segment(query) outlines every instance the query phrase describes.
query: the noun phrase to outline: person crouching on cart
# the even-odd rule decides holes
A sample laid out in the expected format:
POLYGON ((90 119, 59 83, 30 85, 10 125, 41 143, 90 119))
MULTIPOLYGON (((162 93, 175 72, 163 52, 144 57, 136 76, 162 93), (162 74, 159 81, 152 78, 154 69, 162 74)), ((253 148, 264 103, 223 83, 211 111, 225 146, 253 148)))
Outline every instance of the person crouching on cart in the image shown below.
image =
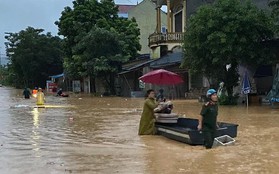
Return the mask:
POLYGON ((173 108, 173 103, 172 105, 171 101, 169 101, 165 102, 167 100, 165 99, 164 98, 164 102, 162 102, 159 103, 158 108, 157 106, 154 110, 155 113, 161 113, 170 114, 173 108))

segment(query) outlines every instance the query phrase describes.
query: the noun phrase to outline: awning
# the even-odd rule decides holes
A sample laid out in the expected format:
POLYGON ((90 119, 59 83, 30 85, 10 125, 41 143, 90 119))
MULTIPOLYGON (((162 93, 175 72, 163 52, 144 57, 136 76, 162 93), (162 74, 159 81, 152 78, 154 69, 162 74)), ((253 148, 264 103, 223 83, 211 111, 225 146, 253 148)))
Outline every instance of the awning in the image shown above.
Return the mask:
POLYGON ((153 59, 153 60, 148 59, 150 60, 146 60, 145 62, 141 62, 141 63, 135 65, 128 68, 123 68, 123 71, 117 74, 119 74, 119 75, 128 73, 132 71, 136 70, 156 60, 153 59))
POLYGON ((175 53, 171 53, 164 56, 160 58, 155 60, 155 61, 150 64, 150 67, 153 68, 160 68, 165 66, 169 66, 177 64, 181 64, 183 56, 183 53, 181 52, 173 52, 175 53))
POLYGON ((51 76, 48 77, 52 78, 59 78, 64 76, 64 73, 60 74, 51 76))

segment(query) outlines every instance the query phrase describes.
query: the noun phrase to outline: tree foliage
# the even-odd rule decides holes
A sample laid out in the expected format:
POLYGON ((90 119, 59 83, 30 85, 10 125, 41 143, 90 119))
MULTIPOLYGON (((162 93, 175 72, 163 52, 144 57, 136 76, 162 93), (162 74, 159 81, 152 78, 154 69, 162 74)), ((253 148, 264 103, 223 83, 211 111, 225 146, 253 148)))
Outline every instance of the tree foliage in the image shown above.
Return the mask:
POLYGON ((42 35, 43 29, 36 29, 29 27, 17 33, 9 33, 5 37, 8 42, 6 42, 7 54, 10 60, 9 68, 12 73, 14 77, 15 87, 30 87, 39 86, 44 87, 47 79, 50 77, 48 76, 63 72, 63 64, 62 60, 63 55, 62 48, 62 40, 58 37, 54 37, 49 33, 42 35))
POLYGON ((277 35, 278 37, 279 31, 279 0, 272 0, 269 2, 269 6, 271 7, 272 12, 272 16, 275 20, 277 27, 276 26, 277 35))
POLYGON ((257 66, 263 64, 267 64, 273 61, 274 57, 268 46, 263 42, 273 38, 274 34, 274 24, 272 19, 266 14, 250 2, 241 3, 240 0, 219 0, 210 5, 205 5, 198 9, 197 13, 190 18, 188 27, 186 31, 184 43, 183 47, 185 55, 182 66, 189 67, 192 73, 197 73, 202 74, 212 80, 211 83, 216 83, 224 80, 229 96, 231 96, 233 87, 238 85, 238 65, 241 64, 252 66, 257 66), (226 65, 231 64, 231 69, 226 69, 226 65))
POLYGON ((65 58, 65 65, 66 69, 70 70, 69 72, 79 73, 77 74, 72 74, 72 76, 82 76, 80 77, 89 76, 96 76, 104 80, 107 90, 114 94, 115 93, 114 88, 114 79, 115 75, 121 68, 122 63, 126 61, 128 57, 123 56, 123 49, 122 51, 123 44, 120 40, 118 34, 114 31, 109 31, 99 28, 92 28, 92 30, 83 37, 83 38, 73 49, 74 57, 73 55, 74 60, 65 58))
POLYGON ((136 57, 138 49, 140 51, 139 37, 140 33, 135 20, 134 19, 130 20, 118 17, 117 13, 118 9, 113 0, 102 0, 99 2, 96 0, 75 0, 73 3, 73 8, 67 7, 64 10, 60 18, 56 23, 59 29, 59 33, 65 37, 65 46, 66 56, 65 67, 68 74, 74 78, 90 76, 95 77, 103 76, 103 74, 99 73, 98 68, 102 67, 101 69, 114 74, 118 72, 114 64, 107 62, 122 62, 127 60, 127 57, 131 59, 136 57), (105 37, 106 34, 112 38, 105 37))
POLYGON ((279 0, 270 0, 269 5, 272 9, 273 14, 277 16, 278 18, 279 14, 279 0))
POLYGON ((5 85, 6 86, 11 84, 11 81, 12 79, 8 77, 11 77, 10 73, 9 75, 9 70, 7 66, 2 66, 1 64, 0 69, 0 83, 1 85, 5 85))

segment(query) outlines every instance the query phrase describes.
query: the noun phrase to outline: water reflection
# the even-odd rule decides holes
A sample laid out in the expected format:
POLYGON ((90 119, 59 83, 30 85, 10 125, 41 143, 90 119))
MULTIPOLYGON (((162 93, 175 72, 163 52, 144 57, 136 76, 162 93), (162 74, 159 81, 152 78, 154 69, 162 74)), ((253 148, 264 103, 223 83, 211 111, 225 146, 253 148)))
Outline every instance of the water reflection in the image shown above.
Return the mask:
POLYGON ((38 128, 39 124, 39 108, 34 108, 32 112, 31 112, 33 115, 33 124, 35 128, 38 128))
MULTIPOLYGON (((74 94, 67 98, 61 98, 50 95, 46 96, 48 108, 34 108, 35 100, 24 100, 21 96, 21 91, 8 88, 0 88, 0 115, 1 119, 0 124, 0 173, 18 174, 25 173, 34 173, 38 174, 53 173, 122 173, 126 174, 135 173, 143 174, 170 173, 277 173, 279 157, 279 136, 278 131, 279 109, 272 109, 268 106, 251 106, 247 109, 243 106, 220 106, 219 111, 219 120, 239 124, 235 146, 222 147, 206 150, 201 146, 191 146, 159 136, 137 136, 139 121, 143 103, 143 99, 120 98, 100 98, 87 95, 74 94), (26 105, 30 107, 15 108, 15 105, 26 105)), ((195 100, 175 100, 174 105, 174 112, 192 118, 196 118, 202 105, 195 100)))
MULTIPOLYGON (((31 143, 32 141, 33 150, 37 152, 40 150, 39 144, 38 144, 40 140, 40 136, 38 130, 37 130, 39 126, 39 108, 33 108, 32 112, 31 112, 33 115, 33 128, 31 138, 32 138, 31 143)), ((42 156, 37 153, 36 153, 35 157, 40 157, 42 156)))

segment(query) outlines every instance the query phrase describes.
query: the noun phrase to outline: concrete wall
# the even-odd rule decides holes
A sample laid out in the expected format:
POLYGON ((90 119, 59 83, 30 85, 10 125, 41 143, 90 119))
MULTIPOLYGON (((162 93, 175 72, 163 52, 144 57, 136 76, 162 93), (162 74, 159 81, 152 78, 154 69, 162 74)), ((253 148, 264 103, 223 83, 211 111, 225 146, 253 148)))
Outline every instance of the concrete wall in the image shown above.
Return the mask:
MULTIPOLYGON (((157 23, 156 18, 156 5, 149 0, 144 0, 135 7, 128 12, 128 17, 130 20, 133 16, 136 19, 138 26, 140 30, 140 43, 142 47, 141 51, 138 52, 141 54, 150 53, 150 49, 148 46, 148 39, 149 35, 155 32, 157 23)), ((167 26, 167 17, 165 13, 163 11, 161 14, 161 22, 162 20, 161 26, 167 26)))

